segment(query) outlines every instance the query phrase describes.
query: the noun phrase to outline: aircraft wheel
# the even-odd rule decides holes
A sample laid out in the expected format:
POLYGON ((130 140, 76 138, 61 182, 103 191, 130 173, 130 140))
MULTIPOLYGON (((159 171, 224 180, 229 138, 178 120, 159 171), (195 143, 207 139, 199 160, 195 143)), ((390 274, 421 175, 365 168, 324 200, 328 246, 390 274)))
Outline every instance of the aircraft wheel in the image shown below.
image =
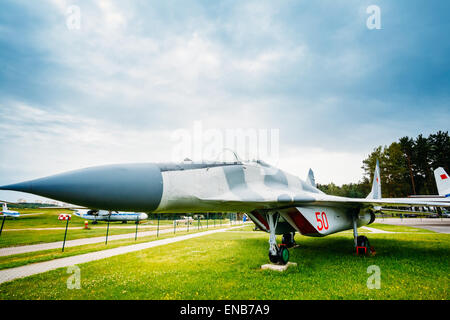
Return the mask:
POLYGON ((283 265, 287 264, 287 263, 289 259, 289 252, 286 246, 285 245, 281 245, 279 248, 278 255, 279 263, 283 265))
POLYGON ((93 221, 92 224, 94 224, 94 225, 99 223, 97 221, 93 221))
POLYGON ((357 255, 366 255, 370 254, 371 249, 369 241, 367 237, 365 236, 358 236, 357 239, 357 244, 356 251, 357 255))
POLYGON ((278 254, 274 255, 269 252, 269 261, 270 259, 271 263, 276 264, 279 262, 279 256, 278 254))
POLYGON ((283 234, 282 239, 282 244, 289 248, 293 247, 295 245, 294 236, 292 233, 287 233, 289 234, 283 234))

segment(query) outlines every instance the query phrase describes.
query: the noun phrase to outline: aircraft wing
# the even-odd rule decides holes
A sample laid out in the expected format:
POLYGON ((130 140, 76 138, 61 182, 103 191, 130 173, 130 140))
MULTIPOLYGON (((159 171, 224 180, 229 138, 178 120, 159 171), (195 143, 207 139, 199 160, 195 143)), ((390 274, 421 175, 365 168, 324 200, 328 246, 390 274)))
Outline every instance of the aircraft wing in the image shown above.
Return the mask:
POLYGON ((341 204, 345 205, 347 204, 351 205, 368 206, 383 206, 406 207, 422 206, 445 207, 450 207, 450 202, 440 201, 435 201, 423 199, 399 198, 384 198, 376 199, 358 198, 336 197, 330 198, 324 197, 319 198, 321 199, 317 199, 316 204, 328 204, 334 205, 341 204))
MULTIPOLYGON (((85 207, 75 206, 45 206, 43 207, 38 207, 38 209, 70 209, 74 210, 79 209, 89 209, 85 207)), ((3 203, 16 205, 20 205, 22 203, 12 202, 0 200, 0 203, 3 203)), ((26 204, 28 203, 23 203, 26 204)))
POLYGON ((377 206, 411 207, 418 206, 450 207, 450 202, 443 202, 406 198, 384 198, 378 199, 356 198, 341 197, 322 194, 307 194, 300 196, 296 195, 292 196, 286 193, 271 197, 266 197, 262 198, 256 197, 252 198, 248 197, 239 198, 236 194, 227 193, 219 197, 209 198, 198 198, 201 202, 220 205, 228 205, 232 207, 263 209, 271 209, 310 205, 329 206, 334 206, 360 208, 364 207, 377 206))
POLYGON ((2 200, 0 200, 0 203, 12 204, 16 204, 18 203, 6 201, 2 200))
POLYGON ((88 210, 89 208, 78 206, 51 206, 49 207, 39 207, 39 209, 64 209, 73 210, 86 209, 88 210))

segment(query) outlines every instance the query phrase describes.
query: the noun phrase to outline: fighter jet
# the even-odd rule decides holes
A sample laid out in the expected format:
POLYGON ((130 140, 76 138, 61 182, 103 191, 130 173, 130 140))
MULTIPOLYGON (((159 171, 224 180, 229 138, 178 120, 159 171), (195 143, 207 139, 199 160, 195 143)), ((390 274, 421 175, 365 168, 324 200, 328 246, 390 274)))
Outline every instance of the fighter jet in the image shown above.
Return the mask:
POLYGON ((269 258, 272 263, 286 264, 289 259, 288 247, 293 246, 295 233, 313 237, 321 237, 345 230, 353 230, 355 246, 358 252, 367 252, 371 250, 366 237, 358 235, 358 227, 373 223, 375 219, 374 208, 382 206, 450 206, 450 204, 433 201, 413 199, 381 199, 381 185, 378 165, 374 175, 372 190, 367 198, 351 198, 328 195, 316 188, 311 175, 308 183, 261 160, 243 161, 236 157, 235 161, 221 162, 197 162, 126 164, 99 166, 69 172, 38 179, 0 187, 1 190, 10 190, 26 192, 98 210, 167 213, 189 212, 196 213, 219 212, 245 212, 259 228, 269 233, 269 258), (276 234, 283 235, 281 244, 277 245, 276 234))

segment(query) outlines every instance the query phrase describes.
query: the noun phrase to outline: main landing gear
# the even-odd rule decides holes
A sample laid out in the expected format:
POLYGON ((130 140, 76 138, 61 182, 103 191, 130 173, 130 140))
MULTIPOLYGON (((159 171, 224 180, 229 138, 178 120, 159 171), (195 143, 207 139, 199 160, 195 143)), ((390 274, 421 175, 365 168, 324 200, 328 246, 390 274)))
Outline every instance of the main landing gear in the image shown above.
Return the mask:
POLYGON ((358 236, 357 227, 357 217, 355 214, 353 217, 353 230, 354 238, 356 253, 358 255, 371 255, 376 254, 372 246, 371 248, 369 241, 367 237, 362 235, 358 236))
POLYGON ((294 241, 295 232, 290 232, 292 233, 283 234, 282 239, 282 244, 286 246, 288 248, 294 247, 296 244, 295 239, 294 241))
POLYGON ((269 244, 269 259, 272 263, 284 265, 288 263, 289 257, 288 245, 292 245, 292 243, 295 243, 293 239, 293 234, 288 234, 283 236, 282 244, 277 245, 276 240, 276 236, 275 232, 278 221, 279 215, 278 213, 268 213, 268 222, 270 231, 269 244))

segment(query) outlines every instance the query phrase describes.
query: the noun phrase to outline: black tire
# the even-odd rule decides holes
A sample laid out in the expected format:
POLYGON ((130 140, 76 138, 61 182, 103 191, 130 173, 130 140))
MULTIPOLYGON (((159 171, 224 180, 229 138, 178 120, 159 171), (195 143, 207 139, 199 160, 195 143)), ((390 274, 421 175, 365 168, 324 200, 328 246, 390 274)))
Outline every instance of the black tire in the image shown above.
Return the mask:
POLYGON ((281 245, 278 252, 278 259, 279 259, 278 263, 282 265, 286 265, 289 260, 289 252, 286 246, 282 245, 281 245))
POLYGON ((282 244, 289 248, 293 247, 295 244, 294 238, 294 234, 292 233, 286 233, 288 234, 283 234, 282 239, 282 244))
POLYGON ((279 262, 279 258, 278 254, 274 255, 272 255, 269 251, 269 261, 270 259, 271 263, 276 264, 279 262))
POLYGON ((369 254, 370 252, 370 244, 368 238, 365 236, 358 236, 357 239, 357 254, 360 255, 369 254))

